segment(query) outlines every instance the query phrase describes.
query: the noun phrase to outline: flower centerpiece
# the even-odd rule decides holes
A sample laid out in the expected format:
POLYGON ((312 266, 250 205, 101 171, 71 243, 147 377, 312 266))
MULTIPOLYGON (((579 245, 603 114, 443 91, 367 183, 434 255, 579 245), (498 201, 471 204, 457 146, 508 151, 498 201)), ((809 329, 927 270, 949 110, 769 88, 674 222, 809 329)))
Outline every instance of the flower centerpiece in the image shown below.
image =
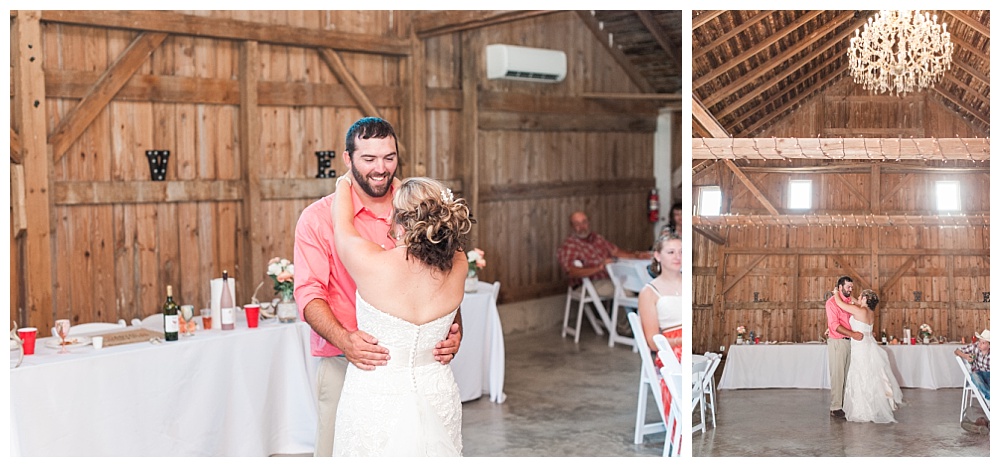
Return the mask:
POLYGON ((465 292, 475 292, 478 287, 478 272, 486 266, 485 255, 484 251, 478 248, 474 248, 467 252, 466 255, 468 263, 468 271, 465 286, 465 292))
POLYGON ((737 344, 742 344, 744 341, 744 337, 746 333, 746 329, 745 326, 741 325, 736 328, 737 336, 737 344))
POLYGON ((925 323, 920 325, 920 329, 919 333, 922 340, 924 344, 929 344, 930 338, 932 334, 932 328, 927 324, 925 323))
POLYGON ((273 281, 275 292, 281 297, 281 301, 277 307, 277 315, 280 322, 294 322, 297 316, 298 311, 294 301, 294 265, 288 260, 283 258, 275 257, 268 262, 267 274, 273 281))

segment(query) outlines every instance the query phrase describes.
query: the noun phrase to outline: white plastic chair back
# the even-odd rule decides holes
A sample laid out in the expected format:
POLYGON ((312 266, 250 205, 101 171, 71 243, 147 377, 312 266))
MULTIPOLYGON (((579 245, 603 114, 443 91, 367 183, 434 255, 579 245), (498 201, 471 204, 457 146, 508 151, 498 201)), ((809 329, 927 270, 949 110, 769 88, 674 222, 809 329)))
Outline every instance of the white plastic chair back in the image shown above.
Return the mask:
POLYGON ((964 381, 962 399, 962 405, 960 415, 960 421, 965 420, 966 413, 971 406, 973 398, 977 400, 987 419, 990 419, 990 403, 988 399, 985 399, 978 387, 976 387, 972 380, 971 369, 969 363, 964 360, 959 356, 956 355, 955 358, 961 369, 964 377, 964 381))
MULTIPOLYGON (((67 336, 72 336, 95 332, 98 332, 118 329, 126 327, 126 323, 124 319, 119 319, 117 323, 96 322, 82 323, 76 325, 72 325, 69 330, 67 336)), ((52 336, 58 336, 54 326, 51 329, 52 336)))
POLYGON ((692 425, 692 434, 699 431, 704 432, 706 424, 705 420, 704 383, 707 371, 711 362, 706 358, 692 363, 692 371, 691 375, 692 379, 692 410, 698 410, 700 415, 698 425, 692 425))
POLYGON ((162 332, 164 328, 163 313, 157 313, 146 317, 141 320, 135 319, 132 320, 132 326, 138 326, 149 330, 162 332))
POLYGON ((638 311, 638 294, 644 284, 637 273, 637 269, 630 264, 623 262, 617 262, 606 265, 606 269, 615 288, 611 310, 611 322, 616 324, 609 329, 609 347, 614 347, 615 343, 619 343, 632 346, 634 352, 639 351, 634 339, 626 336, 621 336, 617 331, 617 325, 620 308, 629 308, 638 311), (631 297, 628 292, 632 293, 631 297))
POLYGON ((492 285, 492 291, 493 299, 494 301, 498 301, 499 297, 500 283, 499 281, 495 281, 492 285))
POLYGON ((682 367, 665 336, 661 334, 653 335, 653 340, 657 347, 657 355, 662 365, 660 372, 671 394, 671 411, 665 426, 669 427, 667 438, 668 442, 664 448, 664 456, 668 456, 668 450, 672 457, 680 457, 680 444, 682 428, 680 424, 682 420, 680 408, 680 402, 682 394, 681 388, 682 384, 680 377, 682 367))
MULTIPOLYGON (((664 418, 664 403, 659 386, 660 373, 656 368, 652 357, 652 353, 646 342, 638 315, 634 312, 628 312, 627 317, 632 328, 641 362, 634 442, 636 444, 641 444, 644 436, 649 434, 658 433, 666 431, 667 422, 664 418), (652 391, 654 400, 657 406, 658 421, 651 423, 646 423, 646 407, 649 391, 652 391)), ((679 374, 679 363, 677 369, 679 374)))
POLYGON ((562 338, 569 334, 574 336, 574 342, 579 342, 580 331, 583 317, 586 316, 597 335, 604 336, 603 328, 613 329, 610 318, 592 282, 589 278, 583 278, 581 286, 567 288, 567 298, 564 313, 564 320, 562 330, 562 338), (572 300, 579 302, 575 327, 569 327, 570 308, 572 300), (589 302, 601 317, 596 317, 590 308, 585 307, 589 302))
POLYGON ((717 353, 707 352, 703 355, 709 359, 709 366, 706 371, 703 379, 704 397, 703 403, 705 410, 710 412, 711 416, 712 426, 716 427, 716 394, 715 389, 714 376, 721 361, 721 355, 717 353))

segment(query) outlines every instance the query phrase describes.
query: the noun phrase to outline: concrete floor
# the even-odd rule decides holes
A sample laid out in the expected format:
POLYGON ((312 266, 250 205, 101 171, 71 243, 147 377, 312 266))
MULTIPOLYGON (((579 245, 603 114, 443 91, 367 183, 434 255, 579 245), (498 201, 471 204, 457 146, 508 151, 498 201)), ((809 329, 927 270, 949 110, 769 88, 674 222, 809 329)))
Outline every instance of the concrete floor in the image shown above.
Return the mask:
MULTIPOLYGON (((583 331, 578 345, 571 337, 561 338, 559 328, 549 328, 542 331, 512 335, 505 338, 505 393, 508 399, 502 404, 494 404, 486 397, 463 403, 463 430, 464 456, 597 457, 613 457, 662 456, 663 433, 646 436, 643 444, 633 445, 640 358, 631 348, 618 345, 609 349, 606 337, 597 337, 591 328, 583 331)), ((655 403, 650 394, 647 421, 655 421, 655 403)))
MULTIPOLYGON (((961 389, 942 389, 936 390, 903 388, 904 406, 896 411, 897 424, 855 423, 829 417, 829 390, 789 389, 723 390, 718 392, 717 428, 709 427, 705 434, 697 434, 692 437, 692 452, 694 456, 785 457, 799 456, 814 457, 839 456, 884 457, 925 457, 990 456, 990 436, 968 433, 959 424, 961 389)), ((975 402, 968 416, 973 419, 983 414, 975 402)))

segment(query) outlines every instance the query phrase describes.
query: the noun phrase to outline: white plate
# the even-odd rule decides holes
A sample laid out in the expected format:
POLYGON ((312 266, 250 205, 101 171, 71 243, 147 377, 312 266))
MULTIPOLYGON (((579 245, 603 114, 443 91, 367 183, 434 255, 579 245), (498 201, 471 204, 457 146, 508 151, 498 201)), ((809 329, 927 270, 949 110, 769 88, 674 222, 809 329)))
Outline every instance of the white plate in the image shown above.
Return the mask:
MULTIPOLYGON (((85 346, 91 344, 91 338, 83 336, 70 336, 66 338, 66 348, 73 348, 85 346)), ((60 347, 60 341, 57 337, 53 339, 48 339, 45 344, 48 348, 59 349, 60 347)))

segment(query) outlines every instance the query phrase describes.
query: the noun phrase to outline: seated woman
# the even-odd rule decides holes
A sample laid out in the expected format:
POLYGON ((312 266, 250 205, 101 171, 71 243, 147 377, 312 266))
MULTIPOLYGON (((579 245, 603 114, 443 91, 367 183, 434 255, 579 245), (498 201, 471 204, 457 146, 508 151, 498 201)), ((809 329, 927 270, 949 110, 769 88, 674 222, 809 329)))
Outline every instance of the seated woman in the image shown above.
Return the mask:
POLYGON ((656 346, 651 337, 656 333, 662 333, 667 339, 679 362, 682 349, 682 334, 681 330, 682 318, 681 300, 682 282, 681 269, 682 265, 681 238, 667 234, 660 236, 654 244, 653 262, 650 271, 657 276, 640 290, 638 312, 644 335, 650 348, 655 350, 656 346))

